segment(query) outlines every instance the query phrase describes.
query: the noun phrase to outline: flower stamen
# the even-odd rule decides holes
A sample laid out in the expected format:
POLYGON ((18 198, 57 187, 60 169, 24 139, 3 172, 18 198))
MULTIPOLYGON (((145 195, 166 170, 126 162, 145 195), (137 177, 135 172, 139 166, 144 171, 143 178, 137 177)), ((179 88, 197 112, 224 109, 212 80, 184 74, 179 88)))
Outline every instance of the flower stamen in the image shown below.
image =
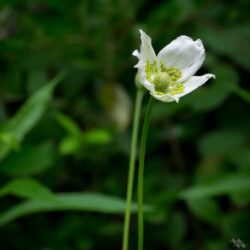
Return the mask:
POLYGON ((160 95, 162 95, 168 93, 172 95, 174 95, 185 92, 184 91, 185 86, 181 83, 176 83, 176 81, 182 77, 182 71, 177 68, 179 67, 171 67, 167 68, 164 64, 162 60, 160 60, 158 64, 156 59, 152 64, 148 59, 145 68, 146 78, 150 83, 154 84, 155 90, 155 94, 160 95))

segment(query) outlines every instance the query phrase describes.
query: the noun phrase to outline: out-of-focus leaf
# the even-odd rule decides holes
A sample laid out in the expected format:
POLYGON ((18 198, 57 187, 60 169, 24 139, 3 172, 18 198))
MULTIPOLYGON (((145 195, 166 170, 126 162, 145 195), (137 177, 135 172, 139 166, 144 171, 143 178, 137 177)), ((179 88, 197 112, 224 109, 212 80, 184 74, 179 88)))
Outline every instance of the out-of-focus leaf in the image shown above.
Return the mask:
POLYGON ((53 193, 46 187, 41 184, 37 181, 33 179, 17 179, 12 181, 11 181, 6 184, 2 187, 0 189, 0 197, 7 195, 12 195, 24 198, 43 200, 48 200, 55 199, 53 193))
POLYGON ((231 91, 238 86, 240 80, 238 71, 233 67, 228 64, 224 64, 220 62, 218 62, 213 69, 213 74, 215 74, 216 78, 214 82, 215 84, 219 86, 221 90, 223 89, 226 91, 231 91))
POLYGON ((52 8, 62 12, 65 12, 69 10, 69 5, 67 1, 66 2, 58 0, 52 0, 54 1, 48 0, 44 0, 45 3, 52 8))
POLYGON ((81 136, 82 132, 78 125, 76 123, 73 119, 68 116, 65 115, 65 114, 58 112, 55 117, 56 117, 56 119, 61 126, 71 134, 77 137, 81 136))
POLYGON ((230 249, 228 247, 229 242, 226 242, 222 240, 208 240, 210 241, 206 242, 207 248, 209 250, 226 250, 230 249))
POLYGON ((32 68, 29 73, 28 78, 27 86, 28 88, 29 93, 31 94, 35 92, 44 86, 44 83, 45 85, 47 81, 48 83, 48 79, 44 70, 40 69, 34 69, 32 68))
POLYGON ((6 120, 7 116, 5 107, 1 99, 0 100, 0 123, 6 120))
POLYGON ((188 104, 195 110, 200 111, 205 111, 210 110, 220 105, 225 101, 228 96, 228 91, 221 89, 215 82, 210 84, 212 84, 212 86, 204 86, 204 89, 201 89, 197 92, 192 93, 192 96, 188 97, 187 95, 188 104))
POLYGON ((187 226, 186 219, 183 213, 179 212, 176 212, 169 218, 167 234, 165 237, 167 238, 167 245, 170 244, 173 246, 181 245, 181 243, 187 232, 187 226))
POLYGON ((10 121, 7 126, 7 129, 12 132, 19 142, 20 141, 21 141, 27 133, 36 123, 41 117, 42 116, 52 97, 53 91, 56 85, 61 81, 65 74, 64 73, 60 73, 48 84, 44 87, 31 96, 19 110, 10 121))
POLYGON ((83 142, 83 133, 75 121, 68 116, 62 113, 58 112, 55 117, 57 121, 70 135, 66 137, 60 142, 59 149, 60 153, 65 155, 69 155, 77 153, 81 147, 81 146, 83 142))
POLYGON ((174 206, 175 202, 178 198, 179 189, 176 189, 172 188, 161 192, 157 193, 150 199, 150 203, 155 204, 155 205, 157 209, 154 210, 154 213, 149 213, 145 216, 145 220, 149 221, 150 223, 157 224, 161 224, 165 222, 163 221, 166 221, 170 211, 171 211, 173 206, 174 206))
MULTIPOLYGON (((152 10, 150 14, 146 20, 148 25, 151 25, 155 23, 160 23, 166 20, 171 20, 176 19, 176 17, 180 14, 181 14, 182 10, 180 10, 180 6, 177 5, 176 2, 172 1, 165 1, 159 3, 158 8, 152 8, 152 10)), ((185 14, 184 12, 183 14, 185 14)))
POLYGON ((250 27, 245 25, 245 30, 249 30, 247 35, 243 30, 244 26, 239 26, 224 28, 213 25, 206 25, 202 24, 199 28, 198 32, 199 36, 203 38, 206 44, 219 54, 226 55, 230 57, 236 62, 246 69, 250 69, 250 63, 249 59, 250 55, 249 47, 250 39, 249 33, 250 27))
POLYGON ((246 207, 250 201, 250 199, 249 190, 247 190, 240 192, 236 192, 230 195, 230 199, 232 203, 233 204, 234 204, 239 207, 246 207))
MULTIPOLYGON (((38 200, 27 201, 13 207, 0 215, 0 227, 16 219, 25 215, 36 213, 52 211, 71 211, 69 210, 78 211, 98 212, 103 213, 124 213, 126 205, 125 200, 118 198, 106 195, 94 193, 65 193, 63 194, 56 194, 56 200, 50 200, 46 201, 38 200)), ((135 203, 132 203, 131 209, 132 213, 137 211, 137 207, 135 203)), ((144 206, 145 211, 151 211, 152 207, 148 206, 144 206)))
POLYGON ((182 21, 183 20, 192 14, 195 8, 194 1, 192 0, 176 0, 176 2, 178 5, 178 6, 181 10, 179 17, 179 21, 182 21))
MULTIPOLYGON (((0 145, 1 147, 1 143, 5 143, 11 147, 12 148, 16 150, 19 150, 21 147, 17 140, 12 133, 6 132, 2 132, 4 133, 0 133, 0 145)), ((2 153, 6 151, 7 149, 8 151, 8 148, 4 149, 4 147, 2 148, 3 152, 2 153)))
POLYGON ((28 175, 40 173, 48 168, 53 164, 55 157, 55 151, 51 142, 46 142, 39 145, 24 145, 21 150, 16 152, 12 152, 9 156, 0 163, 0 172, 4 173, 8 175, 28 175))
POLYGON ((184 100, 179 100, 181 101, 177 104, 179 105, 169 105, 169 106, 167 109, 164 102, 155 102, 154 107, 154 108, 152 111, 152 119, 155 120, 160 121, 163 119, 164 119, 169 116, 169 117, 173 116, 177 114, 185 108, 186 108, 185 102, 182 101, 184 100))
POLYGON ((96 61, 95 61, 91 58, 85 59, 87 58, 79 58, 75 60, 72 62, 72 66, 73 65, 77 68, 81 70, 91 70, 95 69, 97 64, 96 61))
POLYGON ((228 238, 234 236, 238 236, 241 240, 247 244, 249 242, 247 241, 249 238, 249 230, 248 232, 250 220, 249 217, 249 211, 245 211, 247 210, 243 211, 234 212, 224 215, 220 220, 220 227, 223 232, 223 234, 227 236, 228 238))
MULTIPOLYGON (((17 142, 21 142, 26 135, 34 126, 37 123, 44 113, 52 97, 53 91, 55 87, 61 80, 64 77, 65 73, 60 73, 48 84, 44 87, 31 96, 17 112, 5 125, 0 134, 4 134, 6 133, 10 134, 15 138, 17 142)), ((5 142, 1 140, 0 143, 0 160, 7 156, 7 154, 11 151, 12 145, 5 142)))
POLYGON ((239 78, 238 72, 232 67, 226 64, 218 63, 213 69, 212 73, 216 75, 216 79, 211 80, 204 86, 193 93, 189 96, 187 96, 187 100, 183 101, 188 104, 195 110, 199 111, 203 111, 210 110, 222 104, 229 96, 231 92, 238 88, 239 78))
POLYGON ((250 92, 242 88, 238 87, 234 88, 233 87, 233 92, 237 95, 243 99, 248 102, 250 102, 250 92))
POLYGON ((69 117, 61 113, 57 113, 56 115, 56 119, 71 135, 64 138, 60 143, 59 149, 62 154, 68 155, 77 153, 83 144, 87 143, 92 144, 106 144, 110 142, 112 138, 112 137, 111 133, 107 130, 103 129, 92 129, 86 132, 82 132, 81 130, 75 122, 69 117))
POLYGON ((180 192, 180 197, 184 199, 195 199, 209 197, 221 195, 227 195, 249 190, 250 192, 250 176, 246 175, 241 175, 237 174, 239 175, 231 175, 225 176, 222 178, 203 185, 202 184, 188 188, 187 189, 180 192))
POLYGON ((203 157, 199 163, 197 164, 196 175, 196 181, 201 182, 205 182, 203 181, 209 180, 213 177, 218 176, 221 172, 223 168, 224 158, 220 156, 206 156, 208 157, 203 157))
POLYGON ((235 148, 238 148, 243 146, 245 141, 245 135, 241 131, 233 130, 217 130, 206 135, 201 139, 198 145, 199 150, 201 154, 205 156, 214 155, 218 155, 229 154, 234 151, 235 151, 235 148))
POLYGON ((65 155, 69 155, 77 153, 81 147, 82 143, 82 141, 78 138, 80 137, 72 136, 67 136, 69 137, 65 137, 60 143, 59 148, 60 153, 65 155))
POLYGON ((195 215, 201 219, 209 223, 216 224, 218 223, 221 216, 221 213, 218 204, 213 200, 209 198, 202 198, 198 199, 188 199, 187 202, 188 206, 195 215))
POLYGON ((234 164, 241 169, 246 171, 250 171, 249 167, 250 165, 250 151, 249 147, 245 146, 247 147, 242 148, 242 147, 235 148, 234 152, 232 152, 229 156, 229 160, 234 164))
POLYGON ((9 65, 9 67, 4 75, 3 83, 5 88, 8 92, 8 93, 16 95, 21 91, 22 81, 22 73, 20 68, 18 67, 16 67, 16 63, 14 61, 13 63, 9 65))
POLYGON ((84 134, 83 137, 84 141, 91 144, 105 144, 109 143, 112 139, 112 136, 110 132, 104 129, 92 129, 84 134))

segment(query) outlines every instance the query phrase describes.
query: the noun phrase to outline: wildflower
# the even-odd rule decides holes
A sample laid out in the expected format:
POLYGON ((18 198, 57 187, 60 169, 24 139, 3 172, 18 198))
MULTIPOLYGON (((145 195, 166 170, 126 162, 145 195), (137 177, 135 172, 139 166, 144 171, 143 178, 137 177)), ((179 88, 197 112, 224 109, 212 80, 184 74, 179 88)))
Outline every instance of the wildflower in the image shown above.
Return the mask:
POLYGON ((174 40, 160 51, 157 56, 151 44, 151 38, 140 29, 141 40, 140 54, 138 50, 133 51, 134 56, 138 57, 139 61, 134 67, 138 68, 138 73, 142 84, 150 93, 155 98, 164 102, 169 102, 174 101, 178 102, 180 97, 184 96, 202 85, 211 78, 215 78, 215 75, 211 74, 205 74, 201 76, 193 76, 201 66, 205 58, 205 50, 200 39, 194 41, 189 37, 182 35, 174 40))

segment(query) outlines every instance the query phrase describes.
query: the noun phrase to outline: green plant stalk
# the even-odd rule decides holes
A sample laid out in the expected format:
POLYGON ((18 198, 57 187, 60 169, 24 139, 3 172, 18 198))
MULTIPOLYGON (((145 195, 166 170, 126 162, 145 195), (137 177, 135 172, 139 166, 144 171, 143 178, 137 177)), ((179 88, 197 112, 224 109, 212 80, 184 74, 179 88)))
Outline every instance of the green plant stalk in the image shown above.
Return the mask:
POLYGON ((139 168, 138 173, 138 250, 143 250, 143 200, 143 186, 144 170, 144 166, 146 147, 147 137, 148 133, 151 115, 153 104, 155 99, 151 96, 148 103, 145 116, 143 128, 142 133, 140 148, 139 168))
POLYGON ((144 91, 140 89, 137 90, 136 98, 134 116, 133 124, 132 137, 131 146, 130 159, 129 166, 128 179, 127 190, 126 207, 124 223, 123 240, 122 250, 127 250, 128 248, 129 237, 130 217, 130 210, 133 191, 134 173, 136 157, 136 152, 138 133, 140 115, 141 111, 141 107, 144 91))
POLYGON ((241 97, 243 99, 248 102, 250 102, 250 92, 242 88, 238 87, 237 86, 234 90, 233 89, 234 93, 241 97))

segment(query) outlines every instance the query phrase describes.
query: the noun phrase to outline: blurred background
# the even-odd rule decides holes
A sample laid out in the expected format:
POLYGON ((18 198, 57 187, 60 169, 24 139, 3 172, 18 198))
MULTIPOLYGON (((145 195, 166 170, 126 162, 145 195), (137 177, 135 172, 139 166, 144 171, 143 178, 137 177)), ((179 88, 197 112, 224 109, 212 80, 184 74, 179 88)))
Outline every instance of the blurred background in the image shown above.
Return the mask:
MULTIPOLYGON (((216 74, 216 80, 212 80, 191 94, 182 98, 179 104, 155 102, 146 157, 145 176, 145 203, 154 207, 154 211, 145 214, 145 249, 218 250, 243 248, 250 249, 249 210, 250 192, 250 118, 249 114, 250 100, 249 75, 250 65, 250 2, 246 0, 171 0, 167 1, 125 0, 1 0, 0 5, 0 208, 0 250, 66 250, 121 249, 123 225, 123 210, 126 191, 132 117, 135 94, 134 78, 136 71, 133 67, 138 61, 130 54, 140 46, 139 27, 151 36, 156 52, 175 38, 183 34, 203 41, 206 51, 206 61, 197 74, 210 73, 216 74), (57 202, 54 198, 60 196, 63 202, 57 202)), ((131 250, 137 248, 137 215, 132 215, 130 239, 131 250)), ((147 92, 144 97, 143 112, 149 96, 147 92)), ((134 196, 136 202, 136 186, 134 196)))

